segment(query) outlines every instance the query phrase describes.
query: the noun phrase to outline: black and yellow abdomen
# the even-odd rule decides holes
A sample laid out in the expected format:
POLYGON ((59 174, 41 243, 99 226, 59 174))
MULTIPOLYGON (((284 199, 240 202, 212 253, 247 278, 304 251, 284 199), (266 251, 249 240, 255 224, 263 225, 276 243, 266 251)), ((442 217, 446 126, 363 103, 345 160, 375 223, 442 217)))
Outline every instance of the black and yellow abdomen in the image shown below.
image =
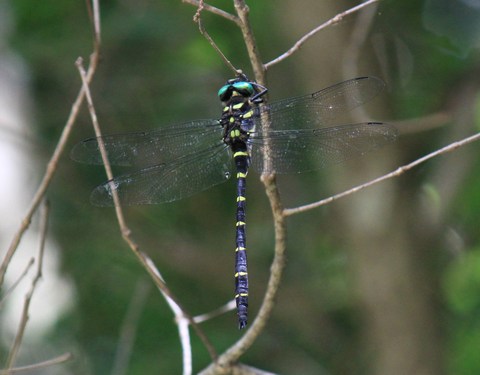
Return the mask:
POLYGON ((248 168, 248 153, 245 149, 241 148, 234 152, 234 158, 237 171, 236 224, 235 272, 235 295, 239 324, 239 328, 244 328, 247 323, 248 295, 248 276, 247 263, 246 240, 245 228, 246 224, 246 199, 245 195, 246 185, 246 179, 248 168))

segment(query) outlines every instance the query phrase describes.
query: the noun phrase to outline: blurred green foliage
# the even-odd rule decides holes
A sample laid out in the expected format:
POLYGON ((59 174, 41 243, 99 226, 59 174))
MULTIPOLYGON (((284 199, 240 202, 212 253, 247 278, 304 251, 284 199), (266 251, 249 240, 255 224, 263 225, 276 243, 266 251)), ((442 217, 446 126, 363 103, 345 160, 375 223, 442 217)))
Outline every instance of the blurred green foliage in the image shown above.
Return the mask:
POLYGON ((447 298, 447 302, 453 313, 451 320, 451 327, 452 343, 449 355, 451 359, 451 373, 470 374, 477 374, 480 370, 480 360, 475 349, 480 345, 480 321, 478 318, 480 311, 480 250, 477 248, 470 249, 468 253, 458 261, 452 264, 445 274, 444 283, 444 287, 447 298))
MULTIPOLYGON (((102 60, 91 89, 104 133, 143 130, 198 118, 218 117, 220 107, 216 97, 217 90, 231 74, 191 21, 196 8, 177 1, 139 2, 138 1, 101 1, 102 25, 102 60)), ((273 371, 308 374, 330 373, 345 374, 362 373, 363 358, 357 353, 359 321, 351 291, 347 254, 335 240, 341 230, 330 222, 328 206, 320 211, 310 212, 289 222, 289 261, 277 309, 265 334, 242 361, 273 371)), ((105 374, 110 372, 121 326, 137 282, 147 277, 121 239, 113 210, 93 207, 88 202, 89 191, 105 178, 101 167, 77 165, 65 155, 49 194, 53 208, 52 227, 62 247, 62 271, 74 280, 76 291, 75 309, 61 319, 49 339, 60 347, 71 346, 82 358, 69 365, 73 373, 105 374)), ((188 199, 157 207, 132 207, 127 209, 128 222, 140 245, 155 261, 171 288, 193 315, 212 310, 232 298, 233 288, 234 209, 233 184, 225 184, 188 199)), ((17 0, 11 2, 16 27, 10 46, 21 54, 31 70, 36 130, 42 143, 42 159, 49 155, 61 131, 81 83, 74 62, 79 55, 87 60, 92 47, 91 29, 85 2, 17 0)), ((462 58, 446 52, 443 38, 426 31, 422 22, 424 1, 382 2, 373 31, 387 39, 389 63, 387 71, 391 90, 389 104, 392 118, 401 119, 428 114, 441 108, 450 94, 448 90, 478 67, 478 50, 462 58), (401 40, 412 59, 411 75, 402 76, 396 66, 394 45, 401 40)), ((448 348, 451 374, 479 374, 480 321, 478 317, 480 268, 478 222, 480 207, 480 175, 477 171, 463 188, 452 219, 475 246, 446 267, 443 279, 449 328, 448 348)), ((170 311, 156 291, 151 291, 139 322, 128 374, 172 374, 180 372, 181 355, 176 328, 170 311)), ((255 249, 250 253, 251 281, 251 317, 255 316, 267 281, 272 252, 273 232, 269 207, 257 178, 248 180, 248 242, 255 249)), ((275 1, 251 2, 251 19, 262 56, 277 56, 289 47, 284 35, 288 33, 277 13, 275 1)), ((231 61, 249 73, 250 67, 240 32, 233 24, 214 15, 203 12, 205 27, 231 61)), ((326 172, 281 181, 286 204, 290 206, 314 200, 329 193, 324 191, 326 172)), ((304 93, 299 77, 308 74, 302 66, 291 69, 293 63, 288 61, 272 70, 272 96, 277 98, 304 93)), ((239 336, 233 312, 204 324, 205 330, 218 351, 225 349, 239 336)), ((199 340, 193 336, 194 369, 199 370, 209 363, 208 355, 199 340)), ((89 118, 84 109, 70 145, 92 134, 89 118)), ((435 138, 430 133, 419 140, 421 150, 435 147, 435 138)), ((333 14, 318 14, 318 24, 304 25, 305 32, 327 19, 333 14)), ((212 2, 216 6, 233 12, 231 1, 212 2)), ((333 83, 327 71, 323 80, 333 83)), ((348 28, 348 21, 336 27, 348 28)), ((289 35, 295 41, 301 35, 289 35)))

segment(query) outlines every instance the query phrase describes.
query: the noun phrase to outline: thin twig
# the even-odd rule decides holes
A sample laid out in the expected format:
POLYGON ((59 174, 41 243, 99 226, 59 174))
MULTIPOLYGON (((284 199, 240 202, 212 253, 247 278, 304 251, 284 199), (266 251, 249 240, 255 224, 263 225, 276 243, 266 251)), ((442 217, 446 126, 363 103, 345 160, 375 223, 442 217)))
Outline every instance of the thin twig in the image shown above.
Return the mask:
POLYGON ((301 38, 287 51, 278 57, 271 61, 265 64, 265 70, 291 56, 295 52, 301 48, 306 41, 317 33, 325 28, 333 25, 338 23, 343 20, 344 17, 356 12, 361 9, 374 3, 380 0, 369 0, 367 1, 336 15, 332 18, 309 32, 301 38))
POLYGON ((31 301, 39 281, 42 277, 42 273, 44 254, 46 235, 48 227, 49 209, 48 202, 44 201, 41 212, 40 235, 40 240, 39 251, 37 257, 37 270, 25 299, 18 329, 14 342, 8 356, 6 364, 6 371, 11 370, 15 364, 16 360, 24 335, 29 318, 29 314, 31 301))
POLYGON ((179 335, 182 351, 183 375, 191 375, 193 367, 192 354, 192 347, 190 337, 189 326, 190 322, 190 318, 185 315, 184 312, 176 302, 164 294, 164 297, 169 305, 171 309, 174 313, 179 335))
POLYGON ((227 312, 234 310, 236 307, 236 303, 234 299, 232 299, 232 300, 216 309, 204 314, 199 315, 194 317, 195 322, 200 323, 210 320, 216 317, 224 314, 227 312))
MULTIPOLYGON (((113 183, 112 183, 111 189, 116 215, 120 230, 123 238, 142 265, 145 268, 155 284, 164 296, 168 296, 182 312, 182 316, 186 317, 206 347, 213 360, 217 356, 215 350, 203 332, 193 319, 180 304, 177 299, 166 285, 154 263, 149 256, 142 252, 133 237, 125 219, 118 194, 113 183)), ((109 162, 107 153, 101 135, 102 135, 88 84, 82 58, 78 58, 76 64, 83 82, 87 104, 96 136, 98 140, 99 148, 108 180, 113 180, 113 175, 111 167, 109 162)))
POLYGON ((208 33, 204 27, 202 21, 201 17, 201 13, 205 7, 204 1, 200 0, 198 3, 198 8, 193 18, 194 22, 198 24, 199 30, 202 35, 206 38, 209 43, 215 50, 219 55, 225 63, 233 72, 235 75, 238 72, 229 59, 225 56, 221 50, 208 33))
POLYGON ((90 24, 92 25, 93 31, 93 35, 95 39, 95 43, 98 47, 99 46, 101 42, 101 29, 100 14, 99 5, 98 1, 92 1, 92 4, 87 0, 86 5, 87 5, 87 9, 90 19, 90 24))
POLYGON ((8 290, 6 291, 5 292, 0 301, 0 311, 2 308, 2 306, 5 302, 10 294, 15 290, 18 285, 25 277, 35 262, 35 260, 32 256, 27 264, 24 271, 21 274, 8 290))
POLYGON ((35 370, 37 370, 59 364, 64 363, 68 361, 73 357, 71 353, 66 353, 59 356, 45 361, 30 365, 17 367, 13 368, 9 370, 0 370, 0 375, 9 375, 19 373, 29 372, 35 370))
MULTIPOLYGON (((0 267, 0 287, 3 285, 5 274, 9 264, 24 234, 29 227, 34 213, 36 212, 56 172, 61 155, 62 156, 76 120, 80 109, 84 99, 85 94, 83 86, 82 86, 72 107, 68 118, 58 142, 50 160, 47 165, 43 178, 21 223, 11 242, 9 247, 0 267)), ((95 26, 94 35, 94 50, 92 54, 91 62, 86 77, 86 81, 90 83, 96 71, 99 59, 99 53, 100 29, 95 26)), ((99 12, 98 0, 92 0, 94 5, 93 8, 95 12, 99 12)), ((100 18, 98 13, 95 19, 100 18)))
POLYGON ((327 204, 333 201, 357 192, 365 188, 391 178, 399 176, 414 167, 440 155, 453 151, 467 144, 480 140, 480 133, 478 133, 461 140, 452 143, 422 157, 410 163, 400 167, 389 173, 368 182, 322 200, 309 204, 294 208, 286 209, 282 212, 285 216, 289 216, 307 211, 327 204))
POLYGON ((95 44, 100 47, 101 41, 101 30, 100 13, 99 4, 98 0, 95 0, 91 3, 93 3, 93 20, 94 30, 95 44))

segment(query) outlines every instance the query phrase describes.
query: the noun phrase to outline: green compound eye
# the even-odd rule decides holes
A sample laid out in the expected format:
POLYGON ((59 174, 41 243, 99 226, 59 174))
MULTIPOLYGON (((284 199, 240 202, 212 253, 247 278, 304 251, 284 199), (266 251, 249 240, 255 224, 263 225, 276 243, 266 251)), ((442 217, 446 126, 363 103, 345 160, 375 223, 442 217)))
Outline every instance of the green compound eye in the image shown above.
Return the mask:
POLYGON ((217 94, 220 99, 222 99, 224 96, 226 92, 230 86, 231 85, 225 85, 219 89, 218 94, 217 94))
POLYGON ((255 94, 255 90, 253 86, 250 82, 242 81, 230 83, 221 87, 218 92, 218 96, 222 102, 230 99, 233 93, 236 92, 241 95, 245 97, 249 97, 255 94))
POLYGON ((252 84, 248 82, 237 82, 233 84, 233 86, 236 90, 242 94, 254 95, 255 91, 252 84))

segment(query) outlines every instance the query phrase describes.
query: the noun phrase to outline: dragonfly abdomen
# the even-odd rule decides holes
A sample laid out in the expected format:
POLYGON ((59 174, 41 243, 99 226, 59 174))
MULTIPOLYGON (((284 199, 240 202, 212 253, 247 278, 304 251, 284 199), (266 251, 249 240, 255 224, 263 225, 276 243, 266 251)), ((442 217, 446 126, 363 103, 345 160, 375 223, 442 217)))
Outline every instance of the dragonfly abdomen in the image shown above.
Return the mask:
POLYGON ((237 173, 237 186, 236 209, 236 238, 235 261, 235 296, 239 326, 240 329, 245 327, 247 323, 248 313, 248 276, 247 263, 246 240, 245 232, 246 220, 246 199, 245 195, 246 187, 246 178, 248 170, 248 161, 249 155, 245 144, 240 144, 234 153, 234 157, 237 173))

